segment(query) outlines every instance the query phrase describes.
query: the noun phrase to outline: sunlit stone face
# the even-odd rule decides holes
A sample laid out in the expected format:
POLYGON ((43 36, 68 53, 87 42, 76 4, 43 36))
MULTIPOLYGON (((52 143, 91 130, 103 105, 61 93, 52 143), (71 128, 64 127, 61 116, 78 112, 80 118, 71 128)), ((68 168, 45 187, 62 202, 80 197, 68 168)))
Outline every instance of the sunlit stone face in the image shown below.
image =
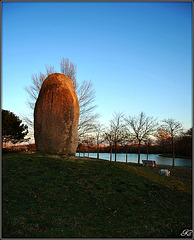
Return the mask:
POLYGON ((50 75, 44 82, 42 86, 37 100, 35 105, 34 116, 34 127, 35 141, 37 149, 41 152, 63 154, 71 155, 75 155, 76 150, 78 142, 78 133, 79 111, 79 104, 78 100, 72 81, 68 77, 64 75, 59 73, 55 73, 50 75))

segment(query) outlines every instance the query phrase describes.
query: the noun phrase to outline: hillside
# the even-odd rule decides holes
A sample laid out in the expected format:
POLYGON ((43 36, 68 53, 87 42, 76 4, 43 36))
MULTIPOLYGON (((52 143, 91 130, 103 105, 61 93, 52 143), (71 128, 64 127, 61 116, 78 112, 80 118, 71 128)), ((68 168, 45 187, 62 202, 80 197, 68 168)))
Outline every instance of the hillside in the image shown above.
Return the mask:
POLYGON ((58 155, 36 154, 22 153, 24 154, 5 154, 3 157, 3 209, 3 237, 29 237, 33 238, 40 237, 72 238, 88 237, 92 238, 96 237, 101 238, 105 237, 146 238, 152 237, 157 238, 161 237, 178 238, 184 229, 192 229, 191 224, 191 213, 192 209, 191 198, 191 168, 187 167, 176 167, 172 169, 168 166, 171 173, 170 177, 159 176, 158 172, 162 166, 155 168, 139 166, 136 164, 117 163, 93 159, 73 157, 67 157, 58 155))

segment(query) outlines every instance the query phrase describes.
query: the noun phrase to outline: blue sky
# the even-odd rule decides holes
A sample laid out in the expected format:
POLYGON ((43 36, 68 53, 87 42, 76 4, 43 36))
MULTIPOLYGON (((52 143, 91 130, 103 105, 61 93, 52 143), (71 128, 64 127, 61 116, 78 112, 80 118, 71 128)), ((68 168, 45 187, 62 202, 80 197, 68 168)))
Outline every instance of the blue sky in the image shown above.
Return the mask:
POLYGON ((107 126, 114 111, 122 111, 127 115, 136 115, 143 111, 148 115, 156 117, 160 120, 167 118, 173 118, 181 122, 186 130, 192 126, 192 8, 192 2, 71 2, 2 2, 2 108, 9 110, 18 115, 28 113, 29 109, 26 103, 28 96, 24 88, 31 84, 31 74, 45 71, 45 65, 54 65, 55 69, 60 73, 60 62, 62 57, 68 58, 77 65, 77 78, 79 82, 86 80, 92 80, 96 94, 97 111, 101 114, 100 122, 107 126))

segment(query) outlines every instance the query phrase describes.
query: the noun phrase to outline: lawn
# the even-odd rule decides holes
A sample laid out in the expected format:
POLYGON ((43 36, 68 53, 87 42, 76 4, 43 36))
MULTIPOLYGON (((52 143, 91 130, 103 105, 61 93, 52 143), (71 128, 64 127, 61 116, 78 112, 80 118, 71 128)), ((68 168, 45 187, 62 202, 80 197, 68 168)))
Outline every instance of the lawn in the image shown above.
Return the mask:
POLYGON ((22 154, 16 153, 3 155, 2 167, 3 179, 2 183, 3 191, 2 199, 3 205, 2 209, 3 225, 3 237, 16 238, 34 238, 38 237, 57 238, 84 238, 88 237, 92 238, 96 237, 101 238, 123 238, 158 238, 162 237, 175 238, 180 238, 180 235, 184 229, 192 229, 192 221, 191 168, 187 167, 178 167, 172 168, 168 166, 171 173, 171 177, 160 176, 158 173, 160 169, 165 167, 158 166, 157 168, 139 166, 135 164, 118 163, 94 159, 74 157, 66 157, 62 155, 51 155, 36 153, 32 154, 24 153, 22 154))

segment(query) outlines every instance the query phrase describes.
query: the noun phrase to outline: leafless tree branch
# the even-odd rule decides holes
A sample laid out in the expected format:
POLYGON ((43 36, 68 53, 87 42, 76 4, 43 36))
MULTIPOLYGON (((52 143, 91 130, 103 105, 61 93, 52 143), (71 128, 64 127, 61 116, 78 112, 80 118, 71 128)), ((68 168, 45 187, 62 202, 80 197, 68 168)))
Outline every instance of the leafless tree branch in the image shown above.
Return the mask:
MULTIPOLYGON (((97 106, 94 104, 95 100, 95 94, 96 94, 91 80, 89 81, 84 80, 81 85, 78 83, 76 77, 77 66, 66 58, 62 58, 60 63, 61 73, 66 75, 67 76, 71 79, 76 91, 78 98, 80 110, 80 114, 78 130, 79 134, 83 135, 86 132, 91 132, 94 127, 96 121, 99 117, 100 115, 98 113, 94 113, 95 110, 97 106)), ((27 103, 30 109, 34 110, 36 100, 40 91, 42 85, 45 79, 51 74, 56 72, 54 66, 51 66, 45 65, 46 70, 45 73, 40 72, 39 74, 32 74, 32 82, 30 86, 25 88, 25 89, 29 96, 27 103)), ((24 116, 24 118, 28 124, 32 125, 33 121, 34 120, 30 120, 31 118, 32 117, 24 116)))
POLYGON ((138 116, 131 117, 130 115, 127 119, 126 117, 125 120, 128 126, 128 128, 132 130, 134 136, 138 141, 139 145, 138 146, 138 164, 140 164, 140 145, 142 141, 147 139, 150 137, 148 136, 154 135, 155 132, 157 128, 158 124, 154 118, 152 117, 146 116, 145 113, 141 112, 138 116))

